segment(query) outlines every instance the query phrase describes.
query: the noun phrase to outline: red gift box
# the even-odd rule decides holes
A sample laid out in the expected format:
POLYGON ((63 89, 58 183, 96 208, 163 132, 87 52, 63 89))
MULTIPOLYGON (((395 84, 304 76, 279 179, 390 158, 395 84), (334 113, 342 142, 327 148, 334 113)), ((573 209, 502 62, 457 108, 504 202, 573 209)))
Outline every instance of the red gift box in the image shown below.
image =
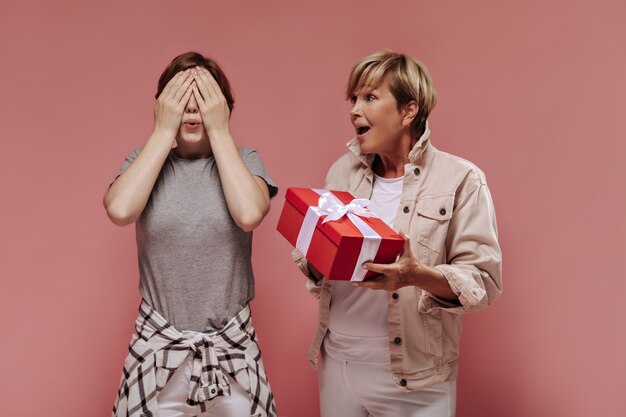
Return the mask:
POLYGON ((302 251, 309 262, 327 278, 334 280, 348 280, 359 281, 380 275, 366 270, 360 266, 367 261, 385 264, 394 262, 404 246, 404 239, 370 211, 363 208, 369 200, 356 199, 348 192, 303 188, 287 188, 286 200, 276 229, 293 245, 302 251), (337 220, 324 221, 327 217, 332 218, 341 217, 337 220), (352 213, 342 215, 346 210, 352 213))

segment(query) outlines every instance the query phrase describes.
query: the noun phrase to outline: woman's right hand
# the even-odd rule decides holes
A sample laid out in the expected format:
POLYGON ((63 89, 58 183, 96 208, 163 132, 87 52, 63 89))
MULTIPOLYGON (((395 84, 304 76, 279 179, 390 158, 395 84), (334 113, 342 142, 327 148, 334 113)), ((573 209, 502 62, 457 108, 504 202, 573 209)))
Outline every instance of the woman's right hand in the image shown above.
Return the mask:
POLYGON ((177 73, 164 88, 157 100, 155 108, 155 132, 160 132, 165 133, 174 139, 179 130, 184 110, 192 93, 191 83, 194 79, 191 69, 177 73))
POLYGON ((135 222, 140 216, 146 205, 164 162, 169 154, 172 143, 178 133, 182 119, 182 115, 192 93, 191 84, 193 80, 192 72, 188 70, 177 73, 168 83, 159 96, 155 108, 155 126, 153 132, 134 161, 109 187, 104 197, 104 204, 109 217, 115 225, 123 226, 135 222))

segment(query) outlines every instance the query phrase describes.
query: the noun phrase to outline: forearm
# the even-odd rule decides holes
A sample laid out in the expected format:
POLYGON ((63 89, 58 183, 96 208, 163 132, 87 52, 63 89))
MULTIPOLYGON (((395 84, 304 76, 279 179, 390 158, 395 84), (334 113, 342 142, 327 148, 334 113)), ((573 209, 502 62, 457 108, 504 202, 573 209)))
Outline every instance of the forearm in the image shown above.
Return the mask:
POLYGON ((104 205, 111 221, 117 225, 122 226, 135 222, 145 207, 164 162, 169 154, 174 138, 174 133, 163 131, 154 131, 142 148, 141 152, 128 168, 115 181, 109 188, 104 197, 104 205))
POLYGON ((250 231, 258 226, 269 210, 269 193, 267 185, 260 179, 256 179, 250 172, 241 157, 232 137, 228 131, 210 132, 211 148, 216 161, 228 209, 236 224, 245 231, 250 231))

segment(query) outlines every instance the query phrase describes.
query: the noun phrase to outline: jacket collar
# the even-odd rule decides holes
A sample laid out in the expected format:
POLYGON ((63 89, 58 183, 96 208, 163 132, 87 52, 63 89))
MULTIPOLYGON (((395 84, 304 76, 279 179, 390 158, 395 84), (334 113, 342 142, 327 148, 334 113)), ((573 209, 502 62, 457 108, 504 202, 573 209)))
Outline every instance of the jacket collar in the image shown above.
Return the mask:
MULTIPOLYGON (((418 162, 427 148, 430 142, 430 130, 427 122, 424 132, 409 153, 408 157, 410 163, 415 164, 418 162)), ((360 148, 360 144, 357 138, 352 138, 346 145, 349 149, 352 152, 357 156, 364 165, 371 168, 375 155, 376 154, 362 154, 360 148)))

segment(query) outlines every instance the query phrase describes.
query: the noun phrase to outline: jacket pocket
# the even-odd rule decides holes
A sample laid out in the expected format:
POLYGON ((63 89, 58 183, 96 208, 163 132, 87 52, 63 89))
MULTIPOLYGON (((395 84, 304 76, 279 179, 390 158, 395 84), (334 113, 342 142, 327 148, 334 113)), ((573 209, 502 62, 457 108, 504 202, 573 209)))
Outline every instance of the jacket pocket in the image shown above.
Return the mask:
POLYGON ((424 350, 426 357, 432 363, 436 366, 441 366, 443 359, 443 326, 441 314, 442 314, 441 310, 434 310, 428 313, 419 313, 425 330, 424 350))
POLYGON ((439 254, 445 251, 446 238, 448 230, 449 222, 453 214, 454 202, 454 195, 439 195, 437 196, 426 196, 417 201, 416 208, 418 235, 418 242, 427 248, 439 254))

